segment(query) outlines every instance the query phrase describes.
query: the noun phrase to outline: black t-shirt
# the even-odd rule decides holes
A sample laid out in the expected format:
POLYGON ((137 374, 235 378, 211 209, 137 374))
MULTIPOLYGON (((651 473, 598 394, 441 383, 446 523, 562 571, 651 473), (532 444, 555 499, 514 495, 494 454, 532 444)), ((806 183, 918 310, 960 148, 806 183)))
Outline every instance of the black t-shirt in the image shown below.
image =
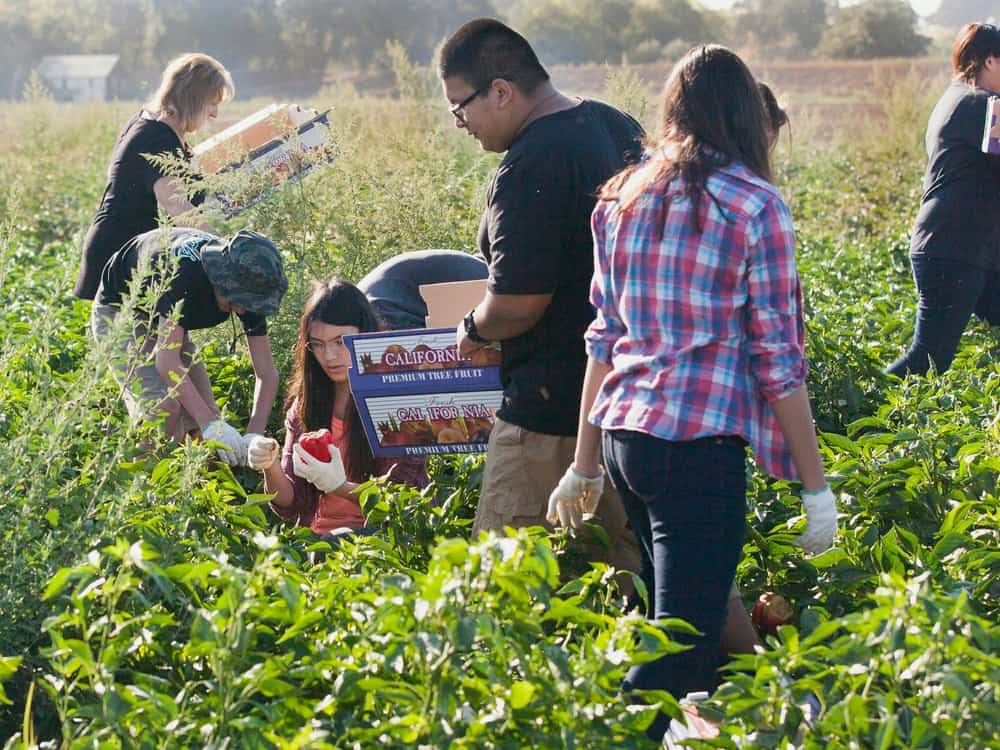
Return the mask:
POLYGON ((487 278, 488 268, 480 257, 457 251, 432 249, 405 253, 391 258, 377 266, 358 283, 358 288, 365 293, 383 322, 392 330, 424 327, 427 314, 426 304, 418 289, 421 285, 438 283, 477 280, 487 278))
POLYGON ((157 227, 157 202, 153 186, 166 173, 147 159, 145 155, 171 155, 190 159, 190 151, 168 124, 152 119, 140 112, 127 123, 118 138, 109 165, 107 182, 101 203, 84 241, 82 261, 73 293, 82 299, 93 299, 105 264, 110 257, 126 242, 137 235, 157 227))
POLYGON ((586 100, 571 108, 545 116, 529 124, 512 143, 490 184, 479 231, 479 246, 490 267, 489 288, 495 294, 553 294, 552 300, 538 324, 524 334, 502 342, 502 379, 505 394, 498 415, 504 420, 535 432, 565 436, 576 435, 586 357, 582 335, 595 316, 588 297, 593 268, 593 244, 589 221, 600 185, 641 155, 642 128, 632 117, 603 103, 586 100))
POLYGON ((911 255, 948 258, 989 270, 1000 270, 1000 156, 984 154, 981 150, 989 92, 954 79, 935 107, 928 122, 926 141, 929 159, 924 184, 924 192, 911 239, 911 255))
MULTIPOLYGON (((191 228, 162 228, 145 233, 130 240, 112 256, 104 268, 96 301, 104 305, 119 305, 131 286, 131 281, 137 267, 147 268, 142 289, 146 290, 153 284, 161 284, 164 278, 171 279, 156 301, 152 314, 154 326, 159 316, 169 316, 177 305, 181 304, 178 324, 186 330, 193 330, 213 327, 227 320, 231 314, 220 309, 212 286, 202 264, 200 250, 205 243, 216 239, 213 235, 191 228)), ((267 333, 266 317, 247 312, 240 316, 246 336, 261 336, 267 333)), ((151 317, 149 309, 139 309, 144 323, 151 317)))

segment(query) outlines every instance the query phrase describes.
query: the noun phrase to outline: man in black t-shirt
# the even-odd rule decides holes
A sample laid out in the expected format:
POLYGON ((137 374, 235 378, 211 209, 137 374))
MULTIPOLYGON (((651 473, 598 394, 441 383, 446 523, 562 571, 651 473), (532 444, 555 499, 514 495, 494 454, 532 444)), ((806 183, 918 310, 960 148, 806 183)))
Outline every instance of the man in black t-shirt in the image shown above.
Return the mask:
MULTIPOLYGON (((457 126, 474 136, 486 151, 507 152, 489 186, 479 232, 479 246, 489 265, 488 293, 466 317, 457 332, 460 352, 469 354, 490 341, 501 341, 504 396, 490 440, 474 531, 545 524, 549 495, 573 459, 586 359, 582 335, 595 314, 588 300, 594 253, 589 221, 599 186, 641 153, 642 128, 632 117, 603 103, 566 97, 553 86, 526 39, 496 20, 478 19, 462 26, 443 46, 438 71, 457 126)), ((611 538, 612 561, 619 567, 636 569, 639 557, 619 499, 608 482, 596 514, 611 538)))
POLYGON ((253 436, 264 432, 277 393, 278 379, 267 334, 266 316, 276 313, 287 287, 279 251, 266 237, 243 229, 228 241, 198 230, 186 228, 162 228, 134 237, 112 256, 103 269, 92 312, 92 330, 96 341, 113 340, 114 321, 124 309, 130 314, 125 338, 126 360, 110 355, 131 417, 148 418, 165 412, 167 436, 180 441, 193 431, 227 446, 219 455, 231 465, 246 464, 247 448, 253 436), (194 348, 187 331, 215 327, 235 313, 242 322, 256 378, 253 410, 244 436, 222 418, 203 365, 194 361, 194 348), (132 393, 132 381, 139 381, 139 394, 132 393))

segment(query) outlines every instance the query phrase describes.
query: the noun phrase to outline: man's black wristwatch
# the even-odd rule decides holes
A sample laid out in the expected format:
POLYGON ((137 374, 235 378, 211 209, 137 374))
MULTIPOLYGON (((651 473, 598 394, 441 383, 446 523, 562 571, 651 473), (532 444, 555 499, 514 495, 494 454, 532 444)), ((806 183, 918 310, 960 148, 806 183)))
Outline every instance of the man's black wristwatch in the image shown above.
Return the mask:
POLYGON ((463 319, 463 324, 464 330, 469 339, 476 343, 485 344, 490 342, 479 334, 475 323, 474 316, 475 308, 469 311, 463 319))

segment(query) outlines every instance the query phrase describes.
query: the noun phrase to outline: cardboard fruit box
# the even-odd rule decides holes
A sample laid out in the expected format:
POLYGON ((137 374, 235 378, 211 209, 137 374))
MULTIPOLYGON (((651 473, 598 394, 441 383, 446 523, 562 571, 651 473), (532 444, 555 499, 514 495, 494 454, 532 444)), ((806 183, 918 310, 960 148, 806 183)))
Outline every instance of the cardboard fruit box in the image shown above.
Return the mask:
POLYGON ((485 451, 503 395, 500 378, 500 351, 482 348, 466 359, 457 352, 454 326, 435 329, 416 329, 358 334, 344 337, 351 363, 348 372, 351 390, 371 449, 376 456, 400 456, 480 452, 485 451))
POLYGON ((428 312, 424 322, 427 329, 447 327, 455 328, 462 320, 467 312, 475 307, 485 296, 487 289, 487 279, 454 282, 447 282, 419 285, 419 291, 425 302, 428 312))
POLYGON ((195 146, 193 150, 196 163, 203 172, 213 174, 237 164, 274 141, 285 138, 320 115, 316 110, 302 108, 297 105, 275 103, 250 115, 195 146))
POLYGON ((208 174, 226 174, 250 178, 251 189, 237 188, 234 195, 223 185, 222 191, 216 193, 214 198, 225 216, 232 216, 266 198, 275 187, 290 179, 297 179, 310 171, 314 163, 303 158, 310 152, 316 152, 326 144, 329 126, 327 112, 305 109, 293 104, 272 104, 242 120, 196 146, 194 150, 195 163, 202 172, 208 174))

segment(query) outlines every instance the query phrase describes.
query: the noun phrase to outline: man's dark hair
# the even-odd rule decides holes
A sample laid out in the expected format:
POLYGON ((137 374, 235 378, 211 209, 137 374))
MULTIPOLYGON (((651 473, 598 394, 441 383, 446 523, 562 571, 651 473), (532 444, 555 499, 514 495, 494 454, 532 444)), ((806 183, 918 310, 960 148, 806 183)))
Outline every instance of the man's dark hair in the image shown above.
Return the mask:
POLYGON ((441 79, 459 77, 477 90, 486 88, 496 77, 515 83, 525 94, 530 94, 540 85, 549 80, 549 76, 525 38, 509 27, 495 19, 481 18, 466 23, 448 38, 441 49, 438 68, 441 79))

